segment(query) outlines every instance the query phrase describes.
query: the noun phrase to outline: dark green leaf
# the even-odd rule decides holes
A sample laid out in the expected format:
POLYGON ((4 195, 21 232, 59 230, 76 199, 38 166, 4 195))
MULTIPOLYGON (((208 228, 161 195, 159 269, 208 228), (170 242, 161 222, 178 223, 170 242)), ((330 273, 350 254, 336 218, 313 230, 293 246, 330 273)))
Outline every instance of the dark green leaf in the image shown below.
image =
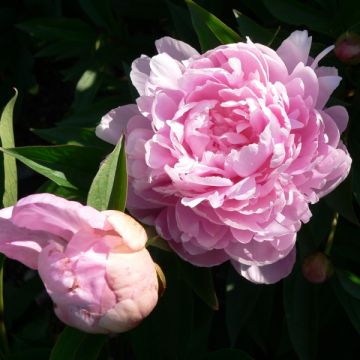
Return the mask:
POLYGON ((96 38, 96 32, 87 24, 80 19, 60 18, 53 18, 33 18, 25 22, 17 24, 17 27, 42 40, 52 41, 59 40, 65 40, 69 42, 77 43, 80 45, 84 43, 88 44, 90 40, 96 38))
MULTIPOLYGON (((0 157, 0 161, 4 163, 0 165, 0 183, 1 181, 0 190, 1 202, 4 208, 16 204, 17 198, 17 174, 16 161, 13 157, 6 154, 4 154, 0 157), (3 173, 3 180, 1 177, 1 173, 3 173)), ((0 121, 0 141, 1 147, 15 147, 13 129, 13 113, 16 100, 18 95, 17 90, 15 90, 15 94, 5 107, 2 113, 0 121)))
POLYGON ((335 210, 339 212, 339 214, 345 218, 349 221, 357 225, 360 224, 354 209, 353 203, 352 182, 352 177, 350 174, 339 186, 324 198, 324 200, 328 206, 335 210))
POLYGON ((85 109, 92 103, 97 92, 101 84, 101 74, 99 71, 88 69, 83 74, 77 83, 75 91, 75 98, 72 107, 78 111, 85 109))
POLYGON ((126 164, 125 145, 124 138, 122 137, 112 152, 103 162, 91 185, 88 196, 87 204, 96 208, 99 210, 103 210, 110 209, 124 211, 127 197, 127 175, 126 164))
POLYGON ((251 283, 242 277, 230 266, 229 269, 226 286, 226 323, 231 345, 234 345, 241 331, 251 317, 258 299, 263 287, 259 285, 251 283))
POLYGON ((230 349, 223 349, 219 350, 209 353, 204 357, 203 356, 202 360, 251 360, 253 359, 250 355, 243 351, 229 348, 230 349))
POLYGON ((319 331, 318 314, 318 303, 317 286, 306 281, 303 277, 299 266, 296 266, 291 275, 284 280, 284 304, 285 312, 290 338, 296 352, 300 359, 308 360, 317 359, 318 329, 319 331))
POLYGON ((66 327, 60 335, 51 353, 50 360, 93 360, 97 359, 98 355, 107 339, 105 335, 99 335, 87 334, 76 329, 70 327, 66 327))
POLYGON ((17 351, 15 352, 6 357, 6 360, 24 360, 29 359, 44 360, 48 360, 50 355, 50 349, 46 348, 34 348, 29 350, 17 351))
POLYGON ((234 10, 235 17, 237 22, 239 26, 239 30, 240 34, 244 37, 249 36, 253 42, 258 42, 264 44, 268 44, 273 38, 275 32, 271 32, 271 31, 263 27, 257 23, 249 17, 236 10, 234 10))
POLYGON ((176 264, 177 257, 172 253, 159 250, 153 249, 152 256, 155 262, 164 270, 168 285, 164 294, 159 300, 158 304, 152 313, 135 329, 131 331, 131 335, 132 343, 136 360, 163 359, 184 359, 186 353, 191 339, 194 327, 193 322, 193 300, 192 291, 185 285, 184 281, 178 278, 176 264))
POLYGON ((354 274, 348 271, 341 270, 337 270, 336 272, 337 278, 338 278, 341 285, 351 296, 359 300, 360 300, 360 278, 354 274))
POLYGON ((88 192, 77 189, 66 187, 60 186, 50 180, 48 180, 42 184, 36 191, 36 193, 50 193, 64 198, 70 200, 77 201, 82 203, 86 203, 87 193, 88 192))
POLYGON ((53 144, 60 145, 64 144, 73 145, 89 146, 102 147, 106 148, 106 152, 111 150, 111 146, 103 141, 96 137, 95 132, 93 128, 84 128, 76 126, 59 126, 59 127, 44 129, 32 129, 32 132, 43 139, 53 144))
POLYGON ((198 295, 200 299, 212 309, 217 310, 219 309, 219 305, 213 282, 211 270, 207 268, 196 267, 189 263, 184 261, 179 260, 179 267, 180 275, 184 280, 187 285, 198 295))
POLYGON ((114 26, 115 22, 113 17, 112 8, 112 0, 78 0, 81 6, 84 11, 95 24, 101 27, 103 27, 109 30, 114 26))
POLYGON ((335 35, 337 31, 334 27, 334 22, 332 18, 328 16, 324 11, 320 11, 313 7, 309 4, 295 0, 262 0, 267 9, 279 20, 288 24, 299 26, 304 26, 304 25, 310 29, 326 34, 331 34, 335 35))
POLYGON ((86 127, 90 128, 94 127, 98 125, 102 116, 112 109, 119 105, 120 97, 110 97, 110 96, 95 102, 86 109, 84 109, 81 111, 77 112, 65 117, 61 122, 57 123, 58 126, 71 126, 86 127))
POLYGON ((332 282, 333 287, 336 295, 339 301, 343 307, 355 329, 360 335, 360 300, 350 295, 343 287, 337 277, 333 277, 332 282))
POLYGON ((215 16, 192 1, 193 0, 185 0, 188 6, 191 16, 193 26, 198 36, 199 41, 202 49, 204 51, 211 49, 221 44, 235 43, 241 41, 240 35, 238 34, 215 16))
POLYGON ((86 189, 90 186, 92 179, 98 168, 99 164, 103 158, 104 154, 101 150, 95 148, 70 145, 64 145, 62 146, 43 146, 21 147, 10 149, 2 149, 3 152, 14 157, 35 171, 50 179, 60 186, 82 189, 86 189))

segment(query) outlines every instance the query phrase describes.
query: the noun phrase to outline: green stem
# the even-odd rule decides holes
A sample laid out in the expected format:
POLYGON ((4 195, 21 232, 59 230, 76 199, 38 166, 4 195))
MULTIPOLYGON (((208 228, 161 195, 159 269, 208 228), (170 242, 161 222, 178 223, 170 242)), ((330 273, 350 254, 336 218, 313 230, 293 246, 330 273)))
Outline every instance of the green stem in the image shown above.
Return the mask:
POLYGON ((325 255, 329 256, 332 248, 335 234, 338 221, 339 214, 340 213, 336 212, 333 219, 331 227, 331 230, 327 240, 325 249, 324 251, 325 255))
POLYGON ((0 341, 2 349, 5 354, 5 355, 9 353, 9 347, 7 337, 5 324, 4 319, 4 312, 3 291, 3 271, 5 259, 4 255, 0 254, 0 341))

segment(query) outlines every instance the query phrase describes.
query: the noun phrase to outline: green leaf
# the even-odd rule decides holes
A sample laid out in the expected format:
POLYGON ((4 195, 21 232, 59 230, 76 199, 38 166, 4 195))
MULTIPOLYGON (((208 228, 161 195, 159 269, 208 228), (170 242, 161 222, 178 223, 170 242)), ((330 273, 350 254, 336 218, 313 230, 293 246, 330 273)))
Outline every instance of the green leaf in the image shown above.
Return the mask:
POLYGON ((226 287, 226 323, 227 329, 230 339, 230 344, 234 346, 241 331, 251 317, 257 303, 260 294, 263 288, 261 285, 254 284, 241 277, 231 266, 228 273, 226 287))
POLYGON ((112 152, 103 162, 91 185, 88 196, 87 204, 99 210, 103 210, 110 209, 124 211, 126 203, 127 193, 127 174, 126 165, 125 144, 124 137, 122 137, 117 144, 112 152))
POLYGON ((240 33, 243 37, 249 36, 253 42, 258 42, 263 44, 267 44, 273 39, 274 35, 271 31, 263 27, 257 23, 249 17, 236 10, 234 10, 235 17, 237 22, 239 26, 238 28, 240 33))
POLYGON ((103 158, 104 154, 102 150, 95 148, 70 145, 63 145, 61 146, 46 146, 20 147, 9 149, 0 148, 4 153, 14 157, 35 171, 53 181, 58 185, 78 189, 88 189, 91 183, 92 179, 98 168, 99 164, 103 158))
POLYGON ((87 106, 91 104, 101 84, 101 74, 97 71, 91 69, 87 69, 83 74, 79 80, 76 85, 75 92, 75 97, 73 105, 72 103, 73 108, 79 110, 86 109, 87 106))
POLYGON ((71 145, 77 145, 95 147, 100 147, 105 148, 107 152, 111 152, 112 146, 99 139, 95 134, 94 128, 85 128, 77 126, 67 126, 65 125, 57 127, 45 129, 32 129, 32 132, 43 139, 53 144, 60 145, 66 144, 71 145))
POLYGON ((314 7, 311 6, 311 1, 309 4, 295 0, 262 0, 264 4, 273 16, 282 22, 298 26, 304 26, 304 25, 310 29, 329 35, 337 35, 337 30, 335 27, 334 19, 329 16, 323 11, 318 10, 314 7))
POLYGON ((235 43, 241 41, 240 35, 233 30, 212 14, 192 1, 193 0, 185 0, 188 6, 191 16, 193 26, 197 34, 200 44, 202 51, 206 51, 215 47, 222 44, 235 43))
POLYGON ((351 296, 359 300, 360 300, 360 278, 353 273, 348 271, 341 270, 337 270, 336 272, 337 278, 338 278, 341 285, 351 296))
POLYGON ((199 298, 213 310, 219 310, 219 304, 215 290, 212 276, 211 269, 207 268, 197 267, 185 261, 179 260, 179 267, 180 275, 184 280, 187 285, 192 289, 199 298))
POLYGON ((113 17, 112 8, 112 0, 79 0, 80 5, 84 11, 93 22, 97 25, 105 28, 109 30, 114 27, 116 23, 113 17))
POLYGON ((222 349, 212 352, 209 353, 202 358, 202 360, 251 360, 253 359, 250 355, 243 351, 229 348, 230 349, 222 349))
POLYGON ((284 304, 285 312, 290 338, 297 354, 301 360, 308 360, 317 359, 317 349, 319 325, 318 318, 318 290, 317 286, 306 281, 303 277, 299 266, 296 266, 290 276, 284 280, 284 304))
POLYGON ((360 300, 350 295, 348 291, 345 290, 337 276, 335 276, 332 281, 333 288, 338 299, 347 314, 350 321, 353 325, 357 332, 360 334, 360 300))
POLYGON ((85 203, 87 197, 87 193, 88 192, 77 189, 66 187, 60 186, 50 180, 46 180, 36 191, 36 193, 50 193, 64 198, 70 200, 77 201, 81 203, 85 203))
POLYGON ((93 360, 97 359, 100 352, 107 339, 106 335, 99 335, 87 334, 76 329, 70 327, 66 327, 60 335, 51 353, 50 360, 93 360))
MULTIPOLYGON (((2 184, 0 186, 0 199, 3 207, 8 207, 14 205, 17 200, 17 174, 16 161, 13 157, 3 153, 3 156, 0 156, 0 161, 4 163, 0 165, 1 168, 0 173, 0 180, 2 184), (3 173, 4 180, 1 179, 1 173, 3 173)), ((13 113, 15 104, 18 94, 17 90, 15 90, 15 94, 5 107, 0 118, 0 144, 4 147, 15 147, 13 129, 13 113)))

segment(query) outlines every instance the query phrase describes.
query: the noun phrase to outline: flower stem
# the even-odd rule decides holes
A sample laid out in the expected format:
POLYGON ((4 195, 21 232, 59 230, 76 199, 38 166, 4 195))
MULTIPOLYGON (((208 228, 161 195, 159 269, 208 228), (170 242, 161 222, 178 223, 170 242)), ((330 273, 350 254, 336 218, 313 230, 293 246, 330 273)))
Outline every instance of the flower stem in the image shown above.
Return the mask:
POLYGON ((334 215, 333 220, 331 226, 331 230, 328 237, 326 244, 325 250, 324 251, 325 255, 329 256, 332 248, 335 234, 338 221, 339 214, 337 211, 334 215))
POLYGON ((3 291, 3 269, 5 260, 5 256, 1 254, 0 255, 0 341, 1 347, 6 356, 9 352, 9 347, 7 337, 5 324, 4 319, 4 312, 3 291))

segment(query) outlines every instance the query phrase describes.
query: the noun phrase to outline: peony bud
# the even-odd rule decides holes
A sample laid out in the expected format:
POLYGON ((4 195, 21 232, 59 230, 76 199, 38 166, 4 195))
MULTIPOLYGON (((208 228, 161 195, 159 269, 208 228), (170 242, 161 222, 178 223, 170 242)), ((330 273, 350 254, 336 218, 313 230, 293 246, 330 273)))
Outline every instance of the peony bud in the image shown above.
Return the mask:
POLYGON ((158 299, 158 284, 156 268, 149 253, 145 248, 147 236, 143 227, 128 215, 117 211, 98 211, 90 207, 49 194, 35 194, 20 200, 14 207, 0 210, 0 252, 37 270, 49 294, 53 301, 56 315, 66 324, 90 333, 124 332, 134 327, 154 309, 158 299))
POLYGON ((335 53, 338 59, 343 62, 347 64, 355 65, 360 63, 360 37, 358 34, 351 32, 346 32, 340 36, 336 42, 335 49, 335 53))
POLYGON ((302 271, 303 275, 309 282, 314 283, 322 283, 326 281, 333 273, 333 265, 325 254, 320 252, 316 252, 306 257, 302 265, 302 271))

